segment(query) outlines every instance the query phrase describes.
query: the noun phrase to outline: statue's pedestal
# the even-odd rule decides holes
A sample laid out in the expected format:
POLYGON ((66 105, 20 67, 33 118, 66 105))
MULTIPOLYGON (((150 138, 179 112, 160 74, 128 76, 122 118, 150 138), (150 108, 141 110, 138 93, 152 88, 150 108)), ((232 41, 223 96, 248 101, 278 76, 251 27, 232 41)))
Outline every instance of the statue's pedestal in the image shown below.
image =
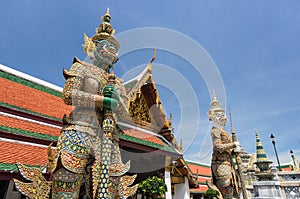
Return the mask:
POLYGON ((252 184, 254 188, 254 199, 284 199, 284 198, 281 193, 279 181, 255 181, 257 182, 252 182, 252 184))

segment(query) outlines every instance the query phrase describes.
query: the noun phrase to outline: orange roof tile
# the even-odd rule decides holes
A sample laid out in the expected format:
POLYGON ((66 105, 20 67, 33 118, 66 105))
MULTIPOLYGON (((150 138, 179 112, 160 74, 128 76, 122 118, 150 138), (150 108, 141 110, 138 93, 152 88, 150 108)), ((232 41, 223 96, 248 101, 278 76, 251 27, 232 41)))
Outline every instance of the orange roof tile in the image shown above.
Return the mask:
POLYGON ((44 148, 36 146, 27 145, 15 143, 0 141, 0 149, 1 153, 0 158, 0 162, 13 164, 17 162, 24 164, 33 165, 44 165, 47 161, 47 148, 44 148))
MULTIPOLYGON (((292 165, 287 166, 289 167, 283 167, 281 166, 282 171, 293 171, 293 169, 292 165)), ((279 167, 276 168, 279 170, 279 167)))
POLYGON ((211 178, 205 178, 198 176, 197 180, 198 180, 199 183, 206 183, 206 180, 208 182, 212 182, 211 178))
POLYGON ((28 131, 37 132, 42 134, 46 134, 54 136, 59 136, 60 132, 60 130, 61 129, 48 126, 43 125, 36 123, 31 122, 22 120, 16 118, 12 118, 7 116, 0 115, 0 125, 6 126, 8 127, 20 129, 28 131))
POLYGON ((209 188, 205 185, 200 185, 196 188, 191 188, 189 189, 191 193, 205 193, 208 189, 209 188))
POLYGON ((61 98, 51 94, 17 83, 0 77, 0 91, 1 93, 0 98, 0 102, 2 102, 29 110, 46 115, 53 117, 60 118, 66 113, 68 113, 72 110, 72 106, 67 106, 69 105, 64 104, 61 98))
POLYGON ((124 132, 123 133, 129 136, 137 138, 143 140, 158 144, 164 146, 166 146, 166 143, 165 143, 160 139, 156 136, 151 134, 145 133, 144 132, 132 129, 126 129, 122 131, 124 132))
POLYGON ((211 168, 203 165, 198 164, 188 163, 188 165, 191 170, 193 174, 197 174, 198 171, 198 175, 211 176, 211 168))

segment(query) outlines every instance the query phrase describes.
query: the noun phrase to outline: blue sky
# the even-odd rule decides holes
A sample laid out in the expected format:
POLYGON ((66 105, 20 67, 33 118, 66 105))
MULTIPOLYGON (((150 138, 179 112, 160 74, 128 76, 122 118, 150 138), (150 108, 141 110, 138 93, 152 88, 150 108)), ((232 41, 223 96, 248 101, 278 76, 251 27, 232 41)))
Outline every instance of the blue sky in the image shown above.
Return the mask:
MULTIPOLYGON (((289 150, 293 149, 296 157, 300 159, 300 151, 299 147, 300 137, 300 105, 299 101, 300 69, 300 2, 296 0, 284 1, 279 0, 251 1, 218 1, 214 0, 204 1, 161 1, 155 0, 151 1, 115 0, 108 1, 94 0, 85 1, 77 0, 27 1, 2 0, 0 11, 0 63, 7 66, 47 81, 59 86, 63 86, 62 68, 70 68, 74 55, 85 60, 85 55, 81 46, 83 42, 83 33, 92 36, 107 6, 111 8, 112 24, 118 34, 136 28, 155 27, 173 30, 184 35, 200 45, 216 66, 222 79, 226 93, 226 99, 221 99, 223 107, 230 107, 233 117, 233 123, 240 141, 245 150, 250 153, 255 152, 255 134, 253 130, 257 129, 263 145, 269 158, 275 163, 274 152, 270 137, 271 132, 275 135, 277 149, 282 163, 291 162, 289 150)), ((206 114, 209 108, 210 96, 207 81, 196 71, 194 66, 186 59, 166 50, 158 49, 157 60, 154 65, 154 79, 161 83, 164 77, 169 82, 158 86, 162 101, 167 113, 173 114, 176 139, 183 139, 184 149, 184 154, 187 159, 209 163, 211 148, 209 132, 210 127, 206 114), (196 110, 200 118, 187 116, 182 112, 196 110), (174 80, 171 69, 185 79, 181 81, 174 80), (184 92, 187 87, 182 85, 182 81, 187 82, 192 91, 188 95, 184 92)), ((116 65, 116 73, 121 77, 133 68, 144 67, 152 57, 152 49, 140 49, 126 54, 120 57, 120 61, 116 65)), ((179 38, 172 44, 181 48, 186 41, 179 38)), ((141 42, 133 39, 120 44, 122 45, 141 42)), ((202 62, 199 66, 206 67, 206 63, 202 62)), ((196 53, 191 49, 188 54, 196 53)))

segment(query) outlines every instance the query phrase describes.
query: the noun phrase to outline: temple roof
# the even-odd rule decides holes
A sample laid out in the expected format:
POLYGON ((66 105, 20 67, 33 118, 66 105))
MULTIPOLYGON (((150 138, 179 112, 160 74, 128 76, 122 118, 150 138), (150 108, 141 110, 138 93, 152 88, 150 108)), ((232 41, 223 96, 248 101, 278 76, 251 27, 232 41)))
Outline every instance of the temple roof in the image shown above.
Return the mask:
POLYGON ((17 171, 17 166, 14 164, 18 162, 23 164, 35 166, 44 166, 47 161, 47 147, 42 145, 35 144, 17 141, 14 141, 1 138, 0 141, 0 149, 1 153, 0 160, 0 171, 4 171, 8 170, 13 171, 17 171))
POLYGON ((211 182, 212 175, 211 172, 211 167, 208 165, 206 165, 198 163, 191 161, 186 161, 187 164, 191 171, 192 171, 193 175, 197 175, 198 187, 190 188, 190 192, 193 193, 205 193, 208 188, 207 186, 207 182, 211 182))
POLYGON ((210 165, 208 165, 197 163, 192 161, 188 161, 188 160, 186 161, 193 174, 197 174, 197 173, 202 176, 211 177, 212 173, 211 175, 211 169, 210 165))
POLYGON ((0 104, 2 106, 23 111, 32 114, 37 115, 55 120, 60 120, 63 114, 67 112, 71 111, 72 107, 64 104, 61 98, 61 94, 62 88, 56 87, 51 84, 43 84, 44 81, 40 80, 38 83, 37 78, 31 78, 37 81, 33 81, 27 75, 23 77, 23 73, 9 73, 13 70, 6 70, 7 68, 0 64, 0 84, 3 89, 1 89, 0 104), (51 87, 48 85, 52 85, 51 87))
POLYGON ((152 75, 152 64, 156 57, 156 51, 154 48, 154 55, 149 63, 140 74, 129 80, 124 83, 128 98, 128 109, 132 120, 138 125, 144 128, 147 128, 157 132, 162 135, 170 142, 179 150, 183 150, 181 145, 180 147, 175 138, 173 132, 171 115, 169 121, 168 119, 161 101, 160 96, 156 84, 152 75))
POLYGON ((195 188, 190 188, 189 191, 190 189, 190 193, 204 193, 208 190, 207 185, 199 185, 199 186, 195 188))

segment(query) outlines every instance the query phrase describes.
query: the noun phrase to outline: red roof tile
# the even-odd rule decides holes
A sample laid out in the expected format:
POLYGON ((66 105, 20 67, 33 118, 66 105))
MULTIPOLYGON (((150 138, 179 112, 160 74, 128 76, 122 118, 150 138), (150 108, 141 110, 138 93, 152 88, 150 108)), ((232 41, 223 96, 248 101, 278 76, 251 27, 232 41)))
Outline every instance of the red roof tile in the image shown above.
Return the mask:
POLYGON ((50 116, 58 118, 62 118, 65 113, 69 113, 72 109, 72 106, 65 105, 60 97, 26 86, 0 77, 0 91, 1 93, 0 98, 0 102, 2 102, 19 107, 39 113, 50 116))
POLYGON ((47 161, 47 148, 37 147, 39 146, 33 146, 15 143, 0 141, 0 149, 1 153, 0 158, 0 162, 13 164, 17 162, 24 164, 33 165, 44 165, 47 161))
POLYGON ((8 127, 20 129, 28 131, 37 132, 42 134, 46 134, 55 136, 59 136, 60 132, 60 129, 58 128, 51 127, 35 123, 18 119, 17 118, 13 118, 6 116, 0 115, 0 125, 6 126, 8 127))
POLYGON ((122 131, 124 132, 123 133, 129 136, 130 136, 140 139, 154 143, 164 146, 166 146, 166 143, 165 143, 160 139, 156 136, 151 134, 145 133, 144 132, 132 129, 126 129, 122 131))

